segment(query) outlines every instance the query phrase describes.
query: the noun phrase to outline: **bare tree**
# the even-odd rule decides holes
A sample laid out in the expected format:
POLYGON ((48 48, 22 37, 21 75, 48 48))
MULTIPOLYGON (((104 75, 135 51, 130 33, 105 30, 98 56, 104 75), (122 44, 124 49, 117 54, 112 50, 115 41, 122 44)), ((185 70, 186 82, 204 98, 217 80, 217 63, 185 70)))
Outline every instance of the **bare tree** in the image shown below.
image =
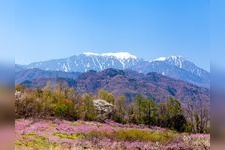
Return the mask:
POLYGON ((191 100, 184 104, 185 111, 185 115, 187 119, 191 125, 192 129, 191 128, 192 132, 198 133, 202 133, 206 131, 206 130, 209 126, 210 116, 210 112, 209 103, 204 101, 199 101, 191 100))

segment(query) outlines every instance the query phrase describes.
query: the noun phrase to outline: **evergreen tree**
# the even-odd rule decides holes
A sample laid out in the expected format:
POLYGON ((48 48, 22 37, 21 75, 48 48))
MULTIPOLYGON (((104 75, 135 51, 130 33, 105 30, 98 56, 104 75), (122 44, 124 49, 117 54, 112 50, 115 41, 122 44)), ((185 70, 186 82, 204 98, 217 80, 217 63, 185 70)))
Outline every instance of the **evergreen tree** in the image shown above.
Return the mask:
POLYGON ((178 131, 184 131, 185 129, 186 124, 186 120, 183 114, 183 112, 181 104, 179 101, 173 98, 169 98, 168 102, 167 100, 166 109, 167 114, 166 117, 167 127, 174 129, 178 131))
POLYGON ((125 123, 126 121, 126 110, 127 110, 125 98, 124 96, 119 96, 115 102, 115 109, 113 115, 113 119, 117 122, 121 123, 125 123))
POLYGON ((92 121, 95 120, 96 116, 96 112, 95 108, 93 104, 93 99, 91 95, 86 93, 84 95, 83 93, 82 99, 82 103, 80 109, 81 107, 81 119, 86 120, 92 121))

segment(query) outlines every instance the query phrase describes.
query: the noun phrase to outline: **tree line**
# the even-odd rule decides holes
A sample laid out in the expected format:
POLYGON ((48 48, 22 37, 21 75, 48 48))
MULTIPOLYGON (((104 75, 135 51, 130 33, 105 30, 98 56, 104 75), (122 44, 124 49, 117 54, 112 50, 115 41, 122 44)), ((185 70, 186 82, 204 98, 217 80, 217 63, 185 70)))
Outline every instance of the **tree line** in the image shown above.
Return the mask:
POLYGON ((49 81, 44 88, 38 89, 32 89, 26 88, 20 85, 16 85, 15 88, 16 91, 21 91, 23 94, 22 98, 15 101, 15 118, 27 118, 31 117, 35 118, 56 117, 69 120, 99 121, 101 121, 97 116, 97 112, 93 104, 93 100, 98 99, 102 99, 113 105, 113 112, 107 118, 116 122, 126 124, 142 124, 150 126, 158 126, 167 128, 175 130, 181 132, 187 132, 204 133, 209 132, 209 110, 205 105, 203 108, 203 103, 197 105, 190 100, 185 106, 181 104, 181 102, 171 97, 167 101, 163 102, 157 102, 152 99, 144 97, 141 95, 137 95, 132 102, 127 102, 125 96, 121 95, 117 97, 111 93, 107 91, 102 89, 97 92, 99 93, 95 95, 88 93, 79 94, 74 88, 70 88, 65 84, 59 84, 54 86, 53 87, 49 81))

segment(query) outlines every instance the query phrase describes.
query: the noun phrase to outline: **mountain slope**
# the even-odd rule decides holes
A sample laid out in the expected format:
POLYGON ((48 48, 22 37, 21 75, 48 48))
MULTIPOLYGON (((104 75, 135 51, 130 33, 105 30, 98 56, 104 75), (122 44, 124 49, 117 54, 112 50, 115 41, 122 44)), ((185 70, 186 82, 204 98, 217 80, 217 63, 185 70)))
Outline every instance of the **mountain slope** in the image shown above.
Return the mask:
POLYGON ((148 73, 147 75, 135 72, 136 71, 125 71, 113 69, 107 69, 100 72, 88 72, 80 75, 77 79, 77 85, 75 85, 75 88, 79 89, 80 92, 86 92, 97 93, 98 90, 102 88, 107 90, 111 92, 116 95, 124 94, 129 100, 132 100, 136 95, 141 94, 159 101, 167 100, 171 96, 184 101, 193 100, 201 100, 205 101, 209 100, 209 90, 206 88, 202 88, 188 83, 183 81, 177 80, 155 73, 148 73))
MULTIPOLYGON (((163 62, 171 66, 175 66, 179 68, 188 72, 194 76, 199 77, 198 80, 202 80, 202 84, 204 82, 209 84, 210 80, 210 74, 206 71, 197 66, 193 63, 180 56, 172 56, 168 57, 161 57, 161 61, 160 58, 156 59, 155 62, 163 62)), ((196 80, 195 82, 197 82, 196 80)))
POLYGON ((80 74, 76 79, 62 78, 42 78, 29 80, 26 80, 20 84, 26 85, 33 88, 36 87, 41 87, 45 86, 48 80, 50 80, 56 83, 64 81, 70 86, 75 88, 79 93, 83 93, 87 92, 90 93, 97 94, 99 89, 104 89, 111 92, 115 95, 119 96, 120 95, 125 95, 130 102, 136 95, 140 94, 154 99, 157 101, 163 101, 167 100, 171 96, 181 100, 185 102, 191 100, 197 100, 209 102, 209 89, 200 87, 180 80, 176 80, 156 73, 152 73, 144 74, 129 70, 119 70, 110 68, 99 72, 93 71, 89 71, 85 73, 80 74))
POLYGON ((154 72, 177 79, 189 82, 200 86, 209 87, 210 82, 209 73, 206 71, 198 67, 193 63, 187 60, 180 56, 163 57, 150 61, 144 60, 126 52, 110 53, 104 53, 100 54, 96 53, 87 52, 79 55, 75 55, 64 59, 58 59, 40 62, 36 62, 22 67, 29 68, 38 68, 44 70, 58 71, 71 72, 86 72, 89 70, 93 70, 100 71, 108 68, 123 69, 131 69, 138 72, 146 74, 150 72, 154 72))
POLYGON ((38 62, 32 63, 26 66, 28 68, 39 68, 45 70, 63 71, 68 72, 74 71, 75 72, 85 72, 89 70, 94 70, 99 71, 108 68, 115 68, 113 67, 120 69, 130 68, 131 66, 136 65, 134 64, 140 60, 140 59, 135 56, 125 52, 113 53, 107 53, 99 54, 87 52, 79 55, 75 55, 71 57, 63 59, 49 60, 50 61, 38 62))

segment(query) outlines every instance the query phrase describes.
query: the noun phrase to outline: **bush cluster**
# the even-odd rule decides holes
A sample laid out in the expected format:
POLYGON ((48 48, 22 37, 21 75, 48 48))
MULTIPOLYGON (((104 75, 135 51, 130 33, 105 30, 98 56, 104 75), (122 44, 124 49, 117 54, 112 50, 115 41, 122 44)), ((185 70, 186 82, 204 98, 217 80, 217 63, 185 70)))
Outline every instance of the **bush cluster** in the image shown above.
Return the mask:
POLYGON ((181 132, 187 131, 189 132, 193 131, 192 129, 193 125, 188 120, 184 113, 184 109, 179 101, 173 98, 169 98, 168 101, 164 102, 157 103, 152 99, 146 98, 140 95, 137 95, 132 102, 127 102, 125 97, 123 96, 116 97, 111 93, 103 89, 99 90, 98 94, 94 95, 86 93, 80 94, 76 92, 74 88, 69 88, 63 84, 54 86, 54 89, 48 82, 47 86, 41 89, 30 89, 17 85, 15 89, 20 90, 23 94, 23 96, 15 102, 15 114, 16 118, 39 117, 57 117, 69 120, 71 120, 99 121, 97 118, 97 112, 93 104, 93 100, 99 98, 103 99, 109 103, 113 104, 114 108, 112 115, 110 115, 108 119, 114 120, 116 122, 126 124, 126 123, 133 124, 142 124, 152 126, 158 126, 172 129, 181 132))

